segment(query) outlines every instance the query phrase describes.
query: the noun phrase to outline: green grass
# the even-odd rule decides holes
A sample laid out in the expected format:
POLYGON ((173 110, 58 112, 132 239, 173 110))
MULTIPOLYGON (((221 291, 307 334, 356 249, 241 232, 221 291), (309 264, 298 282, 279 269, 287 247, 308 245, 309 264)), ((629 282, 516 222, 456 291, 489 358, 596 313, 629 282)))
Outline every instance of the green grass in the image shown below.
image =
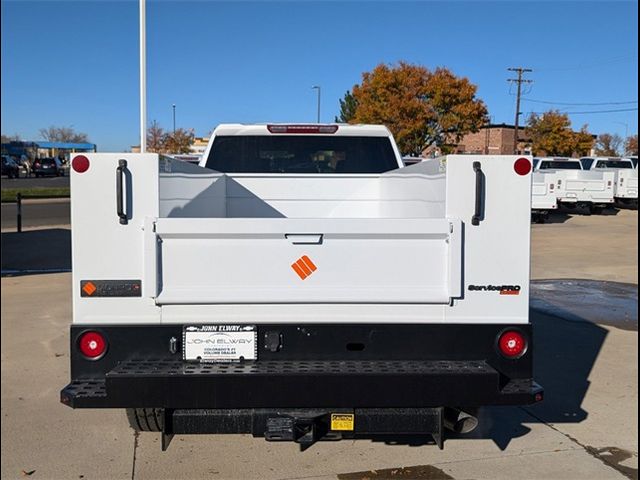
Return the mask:
POLYGON ((65 198, 70 196, 70 187, 57 187, 53 188, 49 187, 34 187, 30 188, 17 188, 1 189, 1 203, 15 202, 17 193, 20 192, 23 199, 36 198, 65 198))

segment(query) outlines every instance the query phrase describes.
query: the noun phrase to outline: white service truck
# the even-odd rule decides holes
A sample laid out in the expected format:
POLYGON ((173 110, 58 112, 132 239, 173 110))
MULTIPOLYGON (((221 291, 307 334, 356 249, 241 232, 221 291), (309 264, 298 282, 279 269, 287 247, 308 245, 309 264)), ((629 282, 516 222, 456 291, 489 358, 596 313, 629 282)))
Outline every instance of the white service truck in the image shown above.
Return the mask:
POLYGON ((74 408, 125 408, 134 429, 160 431, 164 449, 174 434, 250 433, 271 441, 295 441, 305 448, 318 440, 403 434, 431 435, 442 448, 446 428, 462 433, 476 426, 475 409, 484 405, 520 405, 542 401, 543 390, 533 379, 533 338, 529 315, 531 157, 454 155, 405 167, 390 132, 384 126, 229 124, 216 127, 200 167, 156 154, 101 153, 73 156, 71 186, 73 317, 70 334, 71 381, 61 392, 61 402, 74 408))
POLYGON ((615 201, 623 205, 637 206, 638 200, 638 173, 631 158, 607 157, 583 157, 580 160, 584 169, 592 171, 610 171, 614 173, 614 197, 615 201))
POLYGON ((539 223, 544 223, 549 213, 558 209, 558 199, 556 195, 556 186, 561 175, 554 171, 537 171, 532 174, 532 196, 531 203, 532 221, 539 223))
POLYGON ((579 159, 560 157, 534 158, 534 172, 554 172, 558 176, 555 190, 559 206, 564 206, 571 209, 580 208, 586 209, 589 213, 599 214, 606 208, 614 204, 614 189, 615 173, 608 171, 585 171, 579 159))

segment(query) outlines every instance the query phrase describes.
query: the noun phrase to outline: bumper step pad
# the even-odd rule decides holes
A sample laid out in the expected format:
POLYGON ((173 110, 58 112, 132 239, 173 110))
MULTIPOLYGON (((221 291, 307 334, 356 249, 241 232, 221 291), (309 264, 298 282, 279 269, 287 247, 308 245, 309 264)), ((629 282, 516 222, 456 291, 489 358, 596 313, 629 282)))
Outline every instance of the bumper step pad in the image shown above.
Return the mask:
POLYGON ((121 362, 101 379, 76 379, 61 391, 61 402, 75 408, 126 408, 139 407, 180 409, 199 408, 321 408, 329 407, 360 408, 391 408, 452 405, 527 404, 535 402, 535 395, 541 391, 538 385, 526 378, 507 382, 499 372, 483 361, 261 361, 246 363, 192 363, 180 361, 146 359, 121 362))

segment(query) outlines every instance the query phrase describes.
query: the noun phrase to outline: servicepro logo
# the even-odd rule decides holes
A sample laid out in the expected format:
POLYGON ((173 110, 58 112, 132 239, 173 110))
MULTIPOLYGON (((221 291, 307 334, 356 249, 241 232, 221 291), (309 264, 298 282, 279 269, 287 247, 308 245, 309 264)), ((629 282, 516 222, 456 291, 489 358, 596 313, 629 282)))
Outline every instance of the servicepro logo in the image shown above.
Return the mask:
POLYGON ((498 292, 501 295, 519 295, 521 290, 521 285, 469 285, 467 290, 471 291, 498 292))

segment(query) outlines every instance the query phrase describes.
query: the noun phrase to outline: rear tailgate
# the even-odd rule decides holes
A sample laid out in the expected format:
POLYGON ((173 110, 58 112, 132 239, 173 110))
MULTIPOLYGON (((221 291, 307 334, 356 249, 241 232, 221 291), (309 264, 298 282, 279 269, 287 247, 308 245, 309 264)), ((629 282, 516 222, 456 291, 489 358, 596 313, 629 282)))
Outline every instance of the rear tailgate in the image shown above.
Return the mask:
POLYGON ((147 279, 156 278, 156 301, 157 305, 259 303, 414 303, 446 304, 461 294, 462 249, 461 222, 456 219, 344 219, 338 218, 316 219, 260 218, 160 218, 147 220, 156 224, 154 228, 145 228, 147 279))

